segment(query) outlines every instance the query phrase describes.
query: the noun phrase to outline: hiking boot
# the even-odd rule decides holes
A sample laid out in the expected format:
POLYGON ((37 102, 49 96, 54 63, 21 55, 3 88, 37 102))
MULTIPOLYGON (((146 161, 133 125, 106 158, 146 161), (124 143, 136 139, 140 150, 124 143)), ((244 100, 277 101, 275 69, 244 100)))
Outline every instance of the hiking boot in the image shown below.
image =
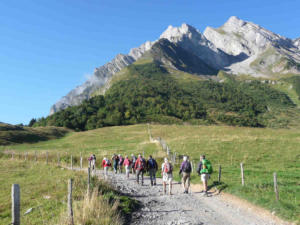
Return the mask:
POLYGON ((156 182, 154 182, 154 186, 156 186, 156 182))

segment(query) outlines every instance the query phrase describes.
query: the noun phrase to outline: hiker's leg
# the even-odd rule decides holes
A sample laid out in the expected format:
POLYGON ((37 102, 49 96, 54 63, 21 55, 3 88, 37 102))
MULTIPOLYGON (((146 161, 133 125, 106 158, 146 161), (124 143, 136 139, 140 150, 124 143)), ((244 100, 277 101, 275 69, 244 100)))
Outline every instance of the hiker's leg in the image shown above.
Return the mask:
POLYGON ((141 171, 142 182, 141 182, 143 186, 144 180, 144 170, 141 171))
POLYGON ((137 170, 136 175, 136 180, 138 184, 139 182, 139 176, 140 170, 137 170))
POLYGON ((186 188, 186 192, 188 192, 190 185, 190 174, 187 175, 186 184, 187 182, 186 188))
POLYGON ((171 195, 172 189, 172 180, 169 180, 169 195, 171 195))
POLYGON ((166 183, 167 182, 163 181, 163 191, 165 195, 166 193, 166 183))
POLYGON ((153 180, 155 186, 156 184, 156 170, 154 168, 153 173, 153 180))

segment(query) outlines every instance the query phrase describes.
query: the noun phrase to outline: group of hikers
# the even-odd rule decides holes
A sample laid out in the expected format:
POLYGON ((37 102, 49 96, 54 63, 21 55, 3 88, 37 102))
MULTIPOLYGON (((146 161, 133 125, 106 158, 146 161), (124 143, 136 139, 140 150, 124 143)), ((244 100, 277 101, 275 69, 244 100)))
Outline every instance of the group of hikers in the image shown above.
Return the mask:
MULTIPOLYGON (((133 153, 131 157, 114 154, 111 159, 111 160, 105 157, 102 161, 102 167, 104 170, 104 176, 107 180, 109 168, 112 167, 115 174, 119 173, 123 173, 123 168, 124 166, 126 176, 129 180, 130 173, 135 174, 137 184, 144 185, 144 174, 148 171, 150 178, 151 186, 156 185, 156 173, 158 170, 158 165, 155 159, 150 155, 147 161, 140 153, 137 158, 133 153)), ((205 155, 200 155, 200 161, 197 167, 197 172, 200 177, 203 184, 203 191, 206 196, 208 189, 207 184, 209 179, 212 172, 212 166, 209 160, 206 159, 205 155)), ((168 194, 172 195, 173 168, 173 165, 169 162, 168 158, 164 158, 164 160, 161 166, 161 172, 163 183, 163 191, 165 195, 167 192, 167 183, 169 187, 168 194)), ((188 156, 183 156, 183 160, 180 166, 179 175, 181 175, 181 180, 183 189, 183 193, 187 194, 189 191, 192 168, 191 162, 189 161, 188 156)), ((93 169, 95 169, 96 163, 96 157, 93 153, 89 158, 90 166, 93 169)))

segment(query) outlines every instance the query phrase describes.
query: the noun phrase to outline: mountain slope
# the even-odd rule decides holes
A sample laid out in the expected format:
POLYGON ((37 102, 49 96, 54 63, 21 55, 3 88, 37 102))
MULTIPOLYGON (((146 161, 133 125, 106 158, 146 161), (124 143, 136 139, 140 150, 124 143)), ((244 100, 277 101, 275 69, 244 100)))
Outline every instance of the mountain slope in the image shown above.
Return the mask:
MULTIPOLYGON (((211 80, 199 80, 197 75, 193 75, 186 73, 184 79, 180 79, 166 69, 164 64, 158 61, 147 63, 138 61, 124 69, 125 71, 116 81, 112 82, 111 86, 104 95, 96 96, 84 102, 80 105, 71 107, 56 113, 46 118, 40 119, 34 126, 46 125, 63 126, 78 130, 87 130, 105 126, 124 125, 145 122, 176 123, 188 122, 191 123, 217 123, 244 126, 266 126, 269 122, 262 117, 267 113, 272 114, 273 110, 286 109, 295 107, 293 103, 287 95, 274 89, 269 85, 258 82, 253 82, 249 83, 237 81, 232 77, 221 83, 211 80)), ((161 44, 157 44, 154 49, 158 48, 161 44)))
POLYGON ((152 42, 148 41, 143 44, 139 47, 131 49, 128 55, 119 54, 110 62, 96 69, 92 77, 83 84, 77 87, 71 91, 64 97, 51 107, 50 114, 51 114, 71 106, 78 105, 90 97, 101 87, 105 90, 109 87, 108 83, 112 78, 117 73, 127 66, 144 57, 145 53, 152 49, 155 44, 160 40, 165 39, 179 47, 185 50, 185 62, 192 63, 184 66, 180 66, 180 55, 176 52, 168 51, 168 57, 164 56, 156 59, 161 61, 166 60, 165 64, 177 69, 194 73, 214 74, 216 70, 223 70, 235 74, 246 74, 258 77, 262 77, 279 76, 287 74, 300 74, 300 39, 291 40, 274 33, 251 22, 244 21, 235 17, 231 17, 224 25, 218 28, 207 27, 203 35, 192 26, 185 24, 179 27, 175 27, 169 26, 160 36, 158 40, 152 42), (210 67, 210 71, 203 69, 210 67), (200 59, 202 62, 197 64, 200 59), (195 55, 198 59, 196 61, 195 55))

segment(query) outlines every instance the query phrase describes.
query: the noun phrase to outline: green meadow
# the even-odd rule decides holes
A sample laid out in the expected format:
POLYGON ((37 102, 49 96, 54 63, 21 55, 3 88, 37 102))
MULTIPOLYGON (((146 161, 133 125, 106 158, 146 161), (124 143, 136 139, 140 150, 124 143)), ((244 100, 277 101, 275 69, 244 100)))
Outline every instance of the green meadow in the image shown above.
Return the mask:
MULTIPOLYGON (((209 182, 210 186, 235 195, 270 210, 282 218, 300 223, 300 130, 292 129, 249 128, 241 127, 219 126, 162 125, 151 124, 150 129, 153 137, 161 137, 167 142, 173 152, 177 152, 177 156, 188 155, 195 165, 198 163, 200 154, 205 154, 212 163, 214 168, 214 172, 209 182), (280 201, 276 201, 273 184, 273 172, 277 172, 280 201), (245 177, 245 187, 241 185, 240 163, 244 163, 245 177), (217 182, 219 164, 222 168, 222 176, 221 183, 217 182)), ((1 147, 3 151, 16 151, 15 158, 20 153, 20 159, 24 161, 24 155, 27 151, 32 160, 33 152, 37 152, 40 160, 45 161, 45 152, 49 151, 49 162, 56 163, 58 152, 64 162, 70 164, 70 155, 73 155, 75 166, 79 166, 80 152, 86 159, 91 152, 96 154, 98 164, 104 156, 110 156, 114 153, 119 153, 125 155, 143 153, 147 156, 152 153, 160 162, 165 155, 160 146, 149 142, 148 128, 146 124, 129 126, 109 127, 89 131, 69 133, 63 138, 30 144, 24 144, 1 147)), ((192 183, 201 183, 195 171, 192 176, 192 183)), ((178 173, 179 159, 175 167, 176 179, 179 179, 178 173)))

